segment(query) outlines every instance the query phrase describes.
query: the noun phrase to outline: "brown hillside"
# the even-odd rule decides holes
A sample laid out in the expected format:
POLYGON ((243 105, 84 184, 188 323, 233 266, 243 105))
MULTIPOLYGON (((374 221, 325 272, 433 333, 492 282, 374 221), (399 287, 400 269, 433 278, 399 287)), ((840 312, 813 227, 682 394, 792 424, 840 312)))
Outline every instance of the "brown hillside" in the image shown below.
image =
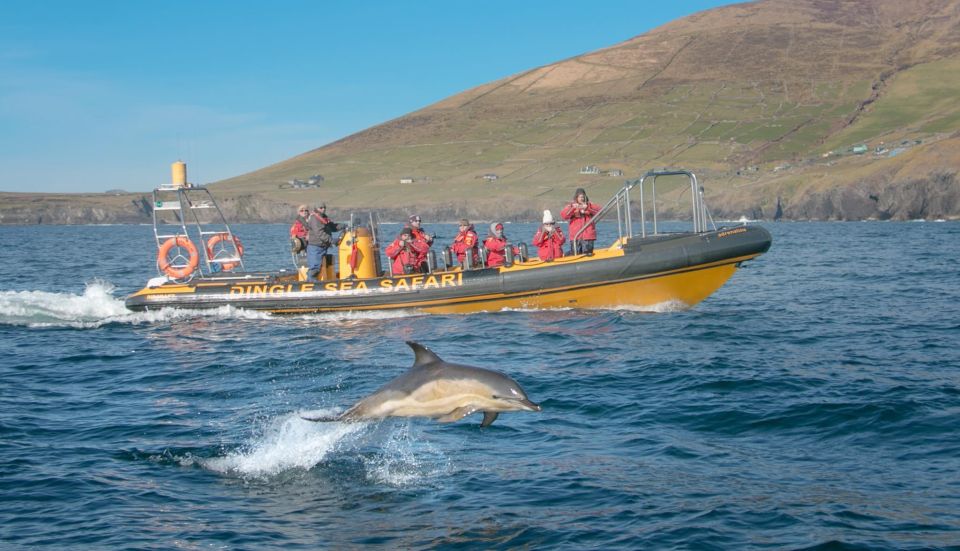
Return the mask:
MULTIPOLYGON (((779 197, 789 218, 855 219, 866 218, 960 217, 957 169, 960 160, 960 10, 957 0, 764 0, 699 12, 613 46, 521 73, 460 93, 430 106, 257 171, 213 185, 247 219, 276 220, 288 205, 323 199, 344 210, 376 207, 394 218, 415 209, 434 218, 532 218, 541 208, 555 208, 577 187, 586 187, 596 200, 605 197, 628 179, 656 167, 684 167, 698 172, 717 216, 770 216, 779 197), (320 173, 326 178, 319 189, 295 189, 287 182, 320 173), (586 164, 624 173, 622 177, 580 174, 586 164), (484 174, 497 174, 494 183, 483 179, 484 174), (413 178, 413 184, 400 184, 401 178, 413 178)), ((667 198, 665 207, 680 210, 683 200, 667 198)))
MULTIPOLYGON (((510 214, 519 215, 555 204, 580 184, 604 194, 618 185, 608 179, 579 176, 577 168, 588 163, 634 175, 656 166, 684 166, 700 171, 728 214, 767 212, 777 196, 785 196, 788 204, 805 196, 807 170, 817 169, 816 186, 844 187, 863 184, 863 178, 872 175, 889 186, 891 173, 905 183, 956 170, 957 155, 931 155, 934 164, 916 162, 916 154, 885 163, 882 176, 858 169, 860 159, 834 159, 831 166, 804 167, 846 130, 873 123, 869 113, 884 98, 889 85, 917 66, 960 59, 960 3, 946 0, 764 1, 705 11, 671 23, 617 45, 535 69, 458 94, 436 104, 259 171, 223 182, 222 189, 268 193, 281 197, 320 196, 347 207, 368 206, 429 209, 451 216, 459 214, 502 215, 504 200, 511 201, 510 214), (285 181, 315 173, 325 174, 327 188, 315 193, 283 191, 285 181), (500 178, 496 184, 479 184, 479 175, 495 172, 500 178), (419 182, 408 187, 397 184, 406 175, 419 182), (913 158, 915 167, 903 173, 901 163, 913 158), (787 174, 772 171, 783 164, 792 164, 787 174), (794 177, 789 186, 779 186, 786 176, 794 177), (499 199, 485 199, 492 191, 499 199)), ((960 129, 960 120, 948 120, 941 132, 919 132, 914 126, 925 121, 909 118, 882 124, 870 138, 921 140, 920 150, 960 129)), ((833 211, 825 217, 845 217, 833 211)))

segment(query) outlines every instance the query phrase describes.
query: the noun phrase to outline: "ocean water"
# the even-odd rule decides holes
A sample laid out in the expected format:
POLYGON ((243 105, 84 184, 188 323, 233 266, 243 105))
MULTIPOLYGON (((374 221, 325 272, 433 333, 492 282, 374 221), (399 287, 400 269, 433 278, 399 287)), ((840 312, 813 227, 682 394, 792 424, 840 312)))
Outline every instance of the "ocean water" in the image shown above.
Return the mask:
MULTIPOLYGON (((770 252, 745 266, 721 290, 690 311, 508 311, 459 316, 424 316, 414 312, 280 317, 234 310, 127 313, 122 299, 155 274, 151 228, 144 226, 0 227, 0 549, 110 549, 529 548, 586 549, 904 549, 957 548, 960 539, 960 223, 768 223, 775 240, 770 252), (299 412, 339 412, 411 366, 413 357, 405 340, 421 341, 449 361, 504 369, 520 383, 543 412, 502 414, 492 427, 479 429, 480 415, 452 425, 408 418, 353 425, 307 423, 299 412)), ((240 225, 249 270, 289 266, 285 225, 240 225)), ((510 224, 506 233, 529 239, 533 226, 510 224)), ((446 241, 454 228, 427 224, 446 241)))

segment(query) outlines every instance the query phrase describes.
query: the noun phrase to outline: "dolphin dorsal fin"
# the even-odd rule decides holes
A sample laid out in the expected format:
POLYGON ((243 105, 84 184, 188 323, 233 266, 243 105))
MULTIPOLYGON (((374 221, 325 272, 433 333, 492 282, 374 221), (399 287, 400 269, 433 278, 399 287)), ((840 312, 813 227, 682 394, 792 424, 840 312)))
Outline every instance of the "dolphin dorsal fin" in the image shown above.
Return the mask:
POLYGON ((442 361, 436 354, 429 349, 413 341, 405 341, 413 350, 415 354, 415 360, 412 368, 416 368, 428 364, 442 361))

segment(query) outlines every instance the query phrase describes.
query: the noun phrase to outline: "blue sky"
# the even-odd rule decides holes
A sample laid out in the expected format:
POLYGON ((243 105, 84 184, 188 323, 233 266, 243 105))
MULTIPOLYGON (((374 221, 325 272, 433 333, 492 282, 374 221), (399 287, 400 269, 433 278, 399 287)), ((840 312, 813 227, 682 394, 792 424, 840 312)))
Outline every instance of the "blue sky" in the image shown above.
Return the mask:
POLYGON ((317 1, 4 0, 0 4, 0 191, 91 192, 119 189, 145 191, 169 179, 169 164, 178 158, 188 162, 191 182, 207 183, 258 169, 423 107, 477 85, 621 42, 677 18, 730 2, 695 0, 650 3, 637 0, 551 1, 359 1, 338 3, 317 1))

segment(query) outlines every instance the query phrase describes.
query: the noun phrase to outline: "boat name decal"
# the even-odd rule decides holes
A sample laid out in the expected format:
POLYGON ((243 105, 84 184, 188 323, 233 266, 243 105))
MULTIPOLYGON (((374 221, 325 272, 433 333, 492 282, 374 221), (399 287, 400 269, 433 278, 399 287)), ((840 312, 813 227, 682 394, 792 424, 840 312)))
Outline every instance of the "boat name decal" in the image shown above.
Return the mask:
POLYGON ((348 291, 369 291, 378 289, 385 292, 421 289, 435 289, 461 286, 463 279, 462 272, 450 274, 430 275, 421 275, 409 277, 388 278, 368 283, 364 280, 342 280, 323 283, 310 283, 306 282, 282 284, 274 284, 232 285, 229 292, 230 295, 257 295, 280 296, 290 293, 297 293, 323 291, 331 292, 348 291))
POLYGON ((721 232, 718 235, 719 238, 727 237, 728 236, 746 232, 748 228, 742 227, 737 228, 721 232))

